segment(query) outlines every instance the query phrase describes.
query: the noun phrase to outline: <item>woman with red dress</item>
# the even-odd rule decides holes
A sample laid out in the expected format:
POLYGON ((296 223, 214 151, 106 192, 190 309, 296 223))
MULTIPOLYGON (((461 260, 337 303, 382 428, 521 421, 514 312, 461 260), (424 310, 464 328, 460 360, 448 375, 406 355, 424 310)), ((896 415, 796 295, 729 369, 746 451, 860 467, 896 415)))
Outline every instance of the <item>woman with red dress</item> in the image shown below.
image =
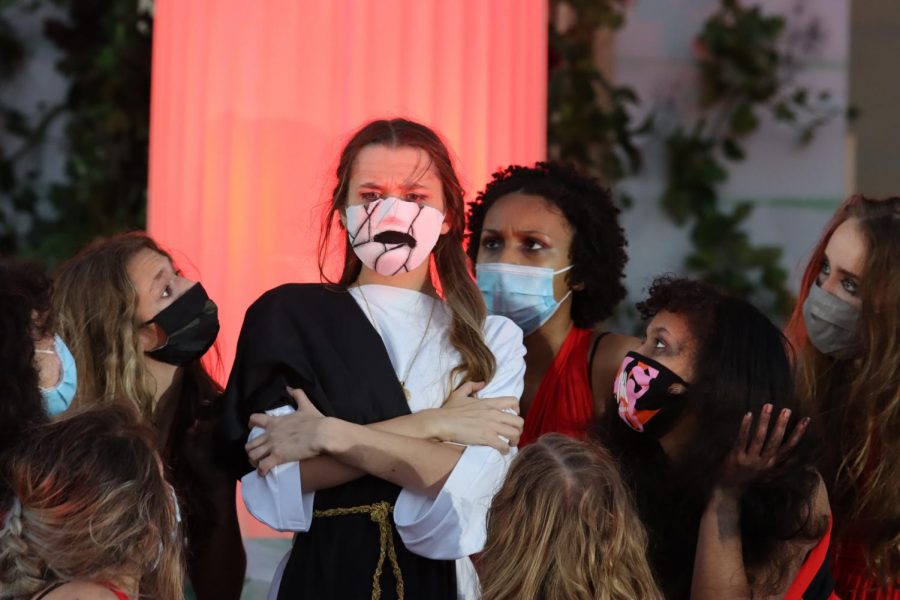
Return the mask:
POLYGON ((798 353, 801 389, 822 437, 823 458, 819 469, 828 485, 834 514, 835 548, 833 567, 839 595, 846 600, 900 600, 900 486, 896 472, 900 458, 900 290, 900 196, 877 201, 854 195, 838 209, 814 250, 803 278, 797 306, 788 325, 788 334, 798 353))
POLYGON ((609 401, 613 378, 623 355, 639 343, 637 339, 606 332, 602 325, 626 294, 622 281, 626 259, 624 233, 618 223, 619 209, 614 205, 609 191, 592 178, 584 176, 567 164, 540 162, 531 167, 513 165, 494 174, 493 179, 470 206, 468 254, 476 265, 477 282, 491 314, 510 317, 523 331, 527 351, 525 385, 519 408, 526 419, 519 447, 533 442, 543 433, 556 432, 578 438, 609 401))

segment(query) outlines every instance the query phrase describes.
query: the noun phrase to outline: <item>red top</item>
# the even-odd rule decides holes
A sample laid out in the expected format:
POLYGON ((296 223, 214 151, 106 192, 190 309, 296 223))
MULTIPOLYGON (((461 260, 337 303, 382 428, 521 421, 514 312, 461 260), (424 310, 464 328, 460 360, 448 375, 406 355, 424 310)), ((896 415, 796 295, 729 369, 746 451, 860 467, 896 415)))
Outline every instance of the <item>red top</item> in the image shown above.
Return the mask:
POLYGON ((841 600, 834 592, 834 582, 831 576, 829 555, 831 542, 832 520, 830 514, 828 527, 824 535, 808 554, 786 594, 783 600, 841 600))
POLYGON ((102 584, 109 589, 113 594, 115 594, 118 600, 129 600, 129 596, 111 584, 107 583, 102 584))
POLYGON ((900 600, 900 586, 894 585, 886 589, 881 588, 877 580, 868 568, 863 546, 851 537, 842 536, 842 541, 836 545, 833 570, 836 582, 836 588, 844 600, 900 600))
MULTIPOLYGON (((129 600, 129 596, 110 583, 102 582, 96 583, 105 587, 111 591, 116 596, 118 600, 129 600)), ((53 591, 67 584, 64 582, 60 582, 43 591, 40 595, 35 598, 35 600, 42 600, 53 591)))
POLYGON ((592 334, 592 330, 573 327, 543 378, 527 413, 519 445, 521 447, 533 442, 544 433, 556 432, 580 439, 594 416, 592 391, 588 376, 588 348, 592 334))

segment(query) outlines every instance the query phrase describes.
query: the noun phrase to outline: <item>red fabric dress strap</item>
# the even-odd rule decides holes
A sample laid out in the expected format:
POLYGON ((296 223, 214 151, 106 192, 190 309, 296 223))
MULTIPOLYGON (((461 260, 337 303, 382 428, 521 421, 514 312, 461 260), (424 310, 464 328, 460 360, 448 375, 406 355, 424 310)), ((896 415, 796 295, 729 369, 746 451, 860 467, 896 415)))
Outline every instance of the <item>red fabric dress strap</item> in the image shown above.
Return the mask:
POLYGON ((828 526, 824 535, 808 554, 786 594, 783 600, 841 600, 834 592, 834 582, 830 572, 831 565, 829 555, 831 543, 832 519, 830 514, 828 526))
POLYGON ((120 600, 129 600, 128 595, 123 592, 113 585, 109 583, 103 583, 102 585, 108 589, 120 600))
POLYGON ((588 377, 587 356, 592 330, 573 327, 556 356, 552 364, 542 379, 526 417, 519 448, 533 442, 544 433, 556 432, 578 438, 582 437, 593 416, 593 399, 588 377))

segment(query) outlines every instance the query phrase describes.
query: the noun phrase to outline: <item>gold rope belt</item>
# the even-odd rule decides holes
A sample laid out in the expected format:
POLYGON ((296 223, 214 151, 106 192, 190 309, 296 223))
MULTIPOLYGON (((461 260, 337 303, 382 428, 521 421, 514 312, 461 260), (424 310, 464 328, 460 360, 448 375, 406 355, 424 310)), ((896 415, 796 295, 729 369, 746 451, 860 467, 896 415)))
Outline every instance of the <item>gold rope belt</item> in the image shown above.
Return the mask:
POLYGON ((385 555, 389 558, 396 581, 396 588, 398 600, 404 600, 404 584, 397 557, 391 528, 390 515, 394 507, 387 501, 347 508, 338 508, 323 510, 314 510, 313 517, 331 517, 355 514, 368 514, 373 522, 378 524, 380 536, 380 553, 373 579, 372 600, 380 600, 381 596, 380 580, 382 575, 385 555))

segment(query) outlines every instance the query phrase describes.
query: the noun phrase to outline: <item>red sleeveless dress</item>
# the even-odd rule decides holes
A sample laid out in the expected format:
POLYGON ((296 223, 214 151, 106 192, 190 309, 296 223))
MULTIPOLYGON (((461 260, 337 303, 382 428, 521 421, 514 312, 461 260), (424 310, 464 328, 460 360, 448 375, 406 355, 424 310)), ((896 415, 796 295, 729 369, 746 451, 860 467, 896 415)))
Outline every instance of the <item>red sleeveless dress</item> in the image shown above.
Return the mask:
POLYGON ((784 597, 784 600, 841 600, 834 590, 834 580, 831 574, 831 563, 830 559, 831 545, 832 519, 830 517, 828 527, 825 534, 808 554, 795 578, 784 597))
POLYGON ((537 440, 542 434, 552 432, 560 433, 576 438, 582 438, 594 415, 592 392, 588 372, 588 348, 593 330, 573 327, 543 378, 527 413, 519 445, 520 448, 537 440))

